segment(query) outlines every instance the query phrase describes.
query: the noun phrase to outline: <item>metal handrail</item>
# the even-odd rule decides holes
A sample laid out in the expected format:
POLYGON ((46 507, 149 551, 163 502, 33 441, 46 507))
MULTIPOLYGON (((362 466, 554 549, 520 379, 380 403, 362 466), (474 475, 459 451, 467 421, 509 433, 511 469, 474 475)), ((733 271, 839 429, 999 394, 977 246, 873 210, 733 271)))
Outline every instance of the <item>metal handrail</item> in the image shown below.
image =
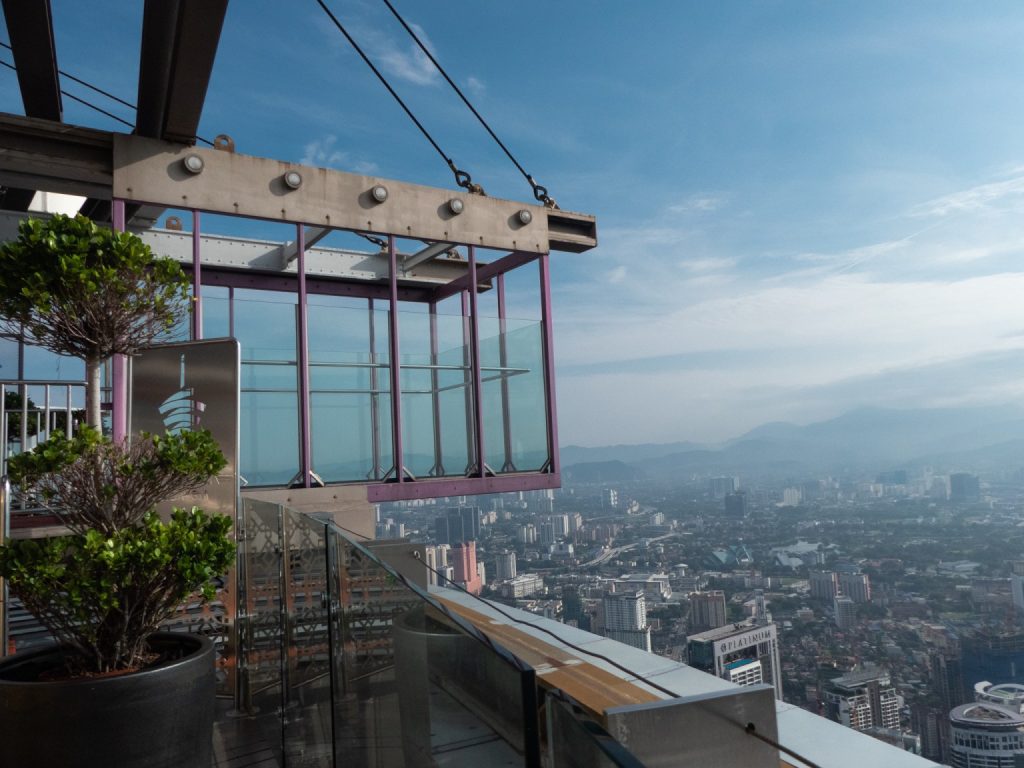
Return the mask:
MULTIPOLYGON (((9 604, 8 586, 6 580, 0 577, 0 658, 7 657, 9 648, 9 624, 8 620, 9 604)), ((10 483, 8 478, 5 474, 0 481, 0 493, 2 497, 0 501, 0 547, 5 545, 10 535, 10 483)))

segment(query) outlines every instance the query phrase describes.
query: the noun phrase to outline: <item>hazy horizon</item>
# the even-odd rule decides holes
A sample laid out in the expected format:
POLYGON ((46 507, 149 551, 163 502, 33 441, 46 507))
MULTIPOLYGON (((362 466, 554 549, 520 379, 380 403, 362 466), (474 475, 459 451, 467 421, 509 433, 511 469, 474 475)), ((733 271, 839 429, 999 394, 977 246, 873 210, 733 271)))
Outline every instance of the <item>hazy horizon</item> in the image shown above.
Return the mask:
MULTIPOLYGON (((1024 383, 1024 320, 1018 308, 1024 291, 1024 101, 1018 96, 1024 77, 1024 7, 1018 3, 944 4, 916 0, 900 3, 549 4, 535 1, 512 4, 454 4, 401 8, 521 161, 566 209, 597 214, 600 246, 590 254, 556 254, 552 260, 561 441, 583 445, 679 441, 720 442, 766 421, 816 421, 864 405, 907 407, 1020 402, 1024 383)), ((451 188, 451 174, 316 7, 256 1, 231 4, 200 127, 202 136, 230 133, 239 151, 451 188), (309 45, 265 47, 270 28, 309 45)), ((531 191, 380 4, 358 0, 337 11, 445 148, 492 196, 529 200, 531 191)), ((61 67, 124 97, 135 94, 139 52, 113 42, 138 32, 142 6, 62 4, 55 32, 61 67)), ((64 102, 66 122, 115 129, 123 127, 69 99, 64 102)), ((17 78, 10 72, 0 79, 0 96, 11 112, 20 106, 17 78)))

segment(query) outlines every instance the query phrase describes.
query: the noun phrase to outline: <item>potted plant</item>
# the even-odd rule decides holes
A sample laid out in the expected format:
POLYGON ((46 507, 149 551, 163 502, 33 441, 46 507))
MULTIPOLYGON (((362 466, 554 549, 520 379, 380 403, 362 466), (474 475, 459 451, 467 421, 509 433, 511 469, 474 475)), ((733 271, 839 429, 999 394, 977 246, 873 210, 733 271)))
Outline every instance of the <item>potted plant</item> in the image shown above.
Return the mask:
POLYGON ((104 230, 83 217, 55 217, 48 222, 29 220, 20 226, 18 239, 0 249, 0 313, 6 326, 54 351, 86 358, 88 425, 69 438, 59 433, 8 462, 8 474, 21 493, 55 512, 67 527, 69 536, 15 540, 0 548, 0 572, 11 592, 52 632, 59 646, 17 655, 0 663, 0 744, 5 764, 80 766, 208 766, 214 702, 213 654, 209 640, 182 634, 160 634, 158 629, 190 595, 213 596, 213 581, 234 563, 234 545, 229 537, 230 517, 176 508, 168 521, 155 512, 158 503, 199 489, 225 466, 225 458, 208 431, 186 431, 159 436, 141 434, 117 443, 99 434, 98 369, 109 354, 132 354, 171 328, 187 312, 187 287, 179 266, 156 258, 136 236, 104 230), (58 730, 39 727, 52 722, 58 730))

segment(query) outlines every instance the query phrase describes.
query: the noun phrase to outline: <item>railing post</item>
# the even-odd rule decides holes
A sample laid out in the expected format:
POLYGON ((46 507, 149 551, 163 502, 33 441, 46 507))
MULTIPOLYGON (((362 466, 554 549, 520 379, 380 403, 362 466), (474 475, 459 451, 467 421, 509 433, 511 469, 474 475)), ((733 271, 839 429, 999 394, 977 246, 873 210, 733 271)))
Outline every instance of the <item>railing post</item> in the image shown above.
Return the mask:
POLYGON ((504 275, 500 274, 496 277, 499 324, 499 349, 500 381, 502 408, 504 461, 502 467, 502 472, 512 472, 516 470, 512 455, 511 416, 510 411, 508 365, 506 307, 504 275))
MULTIPOLYGON (((8 609, 9 605, 8 592, 8 586, 6 580, 0 577, 0 658, 7 657, 9 650, 9 632, 8 609)), ((9 537, 10 527, 10 483, 5 473, 0 482, 0 494, 2 494, 2 503, 0 503, 0 546, 5 545, 9 537)))
POLYGON ((486 463, 483 421, 482 382, 480 359, 478 301, 477 292, 477 267, 475 249, 471 244, 468 248, 469 258, 469 296, 471 356, 475 422, 476 474, 480 477, 485 477, 487 468, 486 463))
POLYGON ((192 269, 193 291, 192 314, 192 340, 199 340, 203 339, 203 320, 201 286, 201 253, 200 210, 192 210, 192 269))
POLYGON ((429 305, 430 340, 431 383, 433 426, 434 454, 434 463, 430 473, 438 478, 445 475, 442 455, 443 447, 441 433, 441 417, 438 364, 439 360, 438 328, 437 321, 437 303, 432 301, 429 305))
POLYGON ((554 374, 553 324, 551 309, 551 293, 549 263, 549 257, 546 253, 540 255, 539 264, 543 338, 547 428, 549 459, 548 467, 551 473, 558 474, 560 467, 558 440, 556 398, 554 374))
POLYGON ((298 331, 298 365, 300 448, 300 460, 302 476, 302 487, 310 488, 313 469, 312 462, 310 408, 310 381, 308 351, 308 313, 305 262, 305 232, 302 223, 296 225, 297 237, 298 304, 297 309, 298 331))
POLYGON ((379 480, 382 474, 381 461, 380 419, 379 372, 377 366, 378 358, 376 350, 375 306, 373 298, 368 298, 368 328, 370 395, 371 415, 371 441, 372 463, 369 479, 379 480))
POLYGON ((400 357, 398 304, 397 273, 397 254, 394 235, 388 235, 389 281, 389 342, 391 399, 394 465, 396 482, 401 483, 405 482, 405 471, 402 439, 400 357))

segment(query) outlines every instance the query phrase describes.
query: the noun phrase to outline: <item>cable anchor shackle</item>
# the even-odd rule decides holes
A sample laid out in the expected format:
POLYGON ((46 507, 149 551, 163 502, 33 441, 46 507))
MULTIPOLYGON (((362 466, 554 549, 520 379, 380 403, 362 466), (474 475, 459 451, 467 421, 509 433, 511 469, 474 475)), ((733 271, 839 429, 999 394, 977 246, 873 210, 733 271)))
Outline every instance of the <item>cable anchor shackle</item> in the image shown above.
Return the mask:
POLYGON ((472 194, 476 194, 482 196, 486 196, 486 193, 481 185, 473 182, 469 173, 458 168, 449 157, 447 162, 455 177, 456 184, 465 189, 472 194))
POLYGON ((529 181, 530 181, 535 199, 542 203, 547 208, 558 210, 559 208, 554 198, 549 196, 547 188, 542 185, 538 184, 530 177, 529 181))

